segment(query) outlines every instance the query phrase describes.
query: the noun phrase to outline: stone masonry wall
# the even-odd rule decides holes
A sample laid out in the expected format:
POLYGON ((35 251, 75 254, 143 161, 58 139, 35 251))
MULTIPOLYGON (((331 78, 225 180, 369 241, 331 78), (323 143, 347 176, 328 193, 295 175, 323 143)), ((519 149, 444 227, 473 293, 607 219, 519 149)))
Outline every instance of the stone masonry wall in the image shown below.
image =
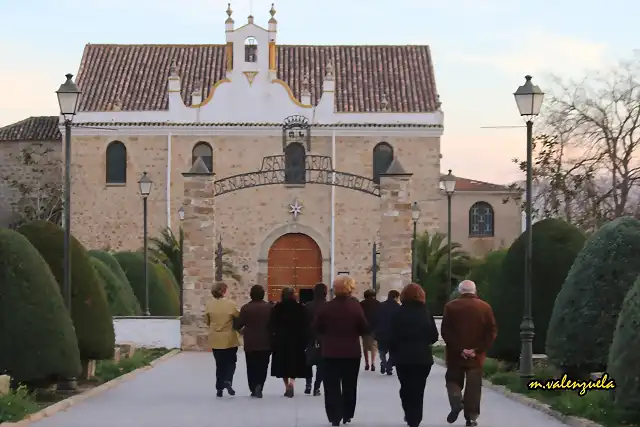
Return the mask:
POLYGON ((204 319, 205 306, 211 295, 211 288, 214 282, 215 272, 215 223, 213 174, 207 175, 185 176, 184 187, 184 219, 183 223, 184 237, 183 279, 184 287, 184 314, 181 321, 182 350, 204 350, 208 349, 207 340, 207 329, 204 319))

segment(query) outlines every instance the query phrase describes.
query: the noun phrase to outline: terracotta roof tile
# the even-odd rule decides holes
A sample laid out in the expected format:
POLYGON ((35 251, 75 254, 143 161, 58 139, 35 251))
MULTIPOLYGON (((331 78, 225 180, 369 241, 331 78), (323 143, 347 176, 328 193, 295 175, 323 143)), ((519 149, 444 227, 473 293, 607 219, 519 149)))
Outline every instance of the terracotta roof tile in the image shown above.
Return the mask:
MULTIPOLYGON (((507 186, 496 184, 489 183, 481 181, 460 177, 456 177, 457 180, 455 190, 458 191, 478 191, 482 192, 493 191, 497 191, 501 192, 510 191, 510 188, 507 186)), ((444 177, 445 173, 440 176, 444 177)))
MULTIPOLYGON (((277 76, 288 84, 296 97, 300 98, 303 77, 308 73, 312 104, 316 105, 322 93, 322 84, 327 62, 334 61, 336 107, 338 112, 381 112, 380 99, 382 92, 386 94, 388 112, 427 112, 436 110, 437 94, 430 50, 428 46, 324 46, 277 45, 277 76)), ((191 93, 196 81, 202 81, 203 100, 215 82, 224 77, 226 64, 226 50, 224 45, 119 45, 89 44, 85 47, 76 83, 83 90, 80 111, 103 111, 111 109, 118 96, 122 104, 122 110, 164 110, 168 109, 167 82, 171 61, 175 58, 178 74, 181 78, 182 97, 186 105, 191 105, 191 93)))
MULTIPOLYGON (((252 122, 239 122, 235 123, 229 122, 167 122, 117 122, 84 122, 80 124, 72 124, 76 127, 138 127, 164 127, 168 126, 175 127, 259 127, 282 128, 282 123, 252 122)), ((311 128, 331 128, 335 127, 346 128, 380 127, 385 128, 442 128, 441 125, 406 123, 376 124, 374 123, 338 123, 336 124, 311 124, 311 128)))
POLYGON ((61 140, 61 134, 58 127, 59 123, 59 116, 34 116, 0 128, 0 141, 46 141, 61 140))

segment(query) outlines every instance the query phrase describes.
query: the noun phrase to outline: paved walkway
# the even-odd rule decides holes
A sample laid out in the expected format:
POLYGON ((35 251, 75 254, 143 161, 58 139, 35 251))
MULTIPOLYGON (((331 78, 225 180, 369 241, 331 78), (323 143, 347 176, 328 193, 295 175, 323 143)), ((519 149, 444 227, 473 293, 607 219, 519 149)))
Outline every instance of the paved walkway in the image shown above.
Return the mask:
MULTIPOLYGON (((291 399, 284 398, 282 383, 271 377, 267 382, 264 399, 259 400, 248 397, 244 357, 241 353, 234 383, 237 396, 215 399, 213 360, 209 353, 182 353, 131 379, 53 416, 31 424, 34 427, 285 427, 325 427, 329 425, 324 412, 323 397, 311 397, 303 394, 303 380, 298 380, 295 397, 291 399)), ((405 427, 399 400, 397 378, 364 371, 360 373, 357 411, 351 427, 405 427)), ((510 400, 486 388, 483 392, 483 413, 479 421, 482 427, 559 427, 565 425, 540 412, 510 400)), ((440 427, 447 426, 445 419, 448 411, 448 404, 444 387, 444 369, 435 364, 428 381, 425 399, 425 418, 421 426, 440 427)), ((464 427, 464 420, 461 416, 456 425, 464 427)))

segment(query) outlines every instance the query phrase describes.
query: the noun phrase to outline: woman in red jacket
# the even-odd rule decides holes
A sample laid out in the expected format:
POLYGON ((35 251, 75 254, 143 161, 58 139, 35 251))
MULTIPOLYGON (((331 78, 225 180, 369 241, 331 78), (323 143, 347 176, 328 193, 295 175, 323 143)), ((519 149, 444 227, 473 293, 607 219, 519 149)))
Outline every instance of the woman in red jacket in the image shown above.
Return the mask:
POLYGON ((357 385, 361 356, 360 337, 367 333, 368 327, 364 313, 358 301, 351 296, 355 288, 355 280, 349 276, 341 275, 334 280, 334 299, 324 304, 317 314, 314 323, 314 329, 321 342, 321 349, 324 366, 325 409, 329 420, 333 426, 339 426, 341 421, 346 424, 352 421, 355 412, 357 393, 357 385))

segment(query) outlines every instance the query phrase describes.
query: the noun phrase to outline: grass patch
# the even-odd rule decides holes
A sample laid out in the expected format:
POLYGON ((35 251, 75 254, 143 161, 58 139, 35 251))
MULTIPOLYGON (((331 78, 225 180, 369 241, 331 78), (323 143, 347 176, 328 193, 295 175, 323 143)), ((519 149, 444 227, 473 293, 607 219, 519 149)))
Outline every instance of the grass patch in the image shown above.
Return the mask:
POLYGON ((112 360, 97 361, 95 376, 89 380, 80 380, 76 391, 72 393, 59 393, 55 391, 45 390, 29 391, 26 387, 22 386, 12 391, 7 395, 0 396, 0 423, 20 421, 29 415, 55 403, 77 394, 81 393, 135 370, 148 365, 154 360, 169 352, 169 350, 163 348, 159 349, 137 349, 131 358, 122 358, 118 364, 112 360))

